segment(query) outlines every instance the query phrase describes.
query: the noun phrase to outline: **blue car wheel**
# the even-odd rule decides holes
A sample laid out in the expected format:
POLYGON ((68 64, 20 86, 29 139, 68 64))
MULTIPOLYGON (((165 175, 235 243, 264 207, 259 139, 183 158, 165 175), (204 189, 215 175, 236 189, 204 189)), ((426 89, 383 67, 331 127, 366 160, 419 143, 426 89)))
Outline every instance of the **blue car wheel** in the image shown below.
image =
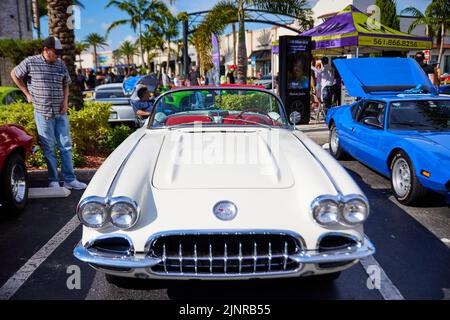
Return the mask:
POLYGON ((417 177, 415 169, 408 155, 403 151, 398 151, 393 158, 390 165, 391 173, 391 188, 397 200, 401 203, 407 205, 419 202, 427 194, 427 190, 422 185, 417 177))

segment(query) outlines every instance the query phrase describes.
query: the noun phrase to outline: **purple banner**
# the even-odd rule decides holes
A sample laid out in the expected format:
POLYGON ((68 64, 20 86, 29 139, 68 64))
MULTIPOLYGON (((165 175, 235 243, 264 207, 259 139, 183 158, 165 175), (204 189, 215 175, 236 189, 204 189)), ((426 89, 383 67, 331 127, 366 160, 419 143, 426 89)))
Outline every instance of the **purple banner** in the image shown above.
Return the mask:
POLYGON ((213 33, 211 33, 212 43, 212 55, 213 65, 214 65, 212 77, 213 77, 213 82, 216 86, 220 84, 220 51, 217 36, 213 33))
POLYGON ((305 36, 310 36, 314 37, 327 36, 332 36, 336 35, 353 33, 357 31, 354 25, 353 17, 351 13, 342 13, 328 20, 320 25, 305 32, 300 35, 305 36))
POLYGON ((354 36, 352 37, 348 37, 329 40, 315 41, 312 42, 312 49, 315 50, 344 47, 349 46, 358 46, 358 36, 354 36))

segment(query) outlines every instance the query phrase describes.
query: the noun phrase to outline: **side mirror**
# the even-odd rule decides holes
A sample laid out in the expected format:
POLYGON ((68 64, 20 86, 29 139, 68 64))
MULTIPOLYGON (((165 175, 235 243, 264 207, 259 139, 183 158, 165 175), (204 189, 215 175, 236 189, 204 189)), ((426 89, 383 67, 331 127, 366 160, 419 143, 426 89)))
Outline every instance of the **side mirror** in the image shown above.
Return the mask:
POLYGON ((290 122, 294 124, 294 125, 298 125, 300 123, 301 119, 301 114, 299 112, 295 111, 290 114, 290 122))
POLYGON ((363 123, 366 125, 380 129, 384 128, 383 127, 383 126, 376 117, 371 116, 363 119, 363 123))

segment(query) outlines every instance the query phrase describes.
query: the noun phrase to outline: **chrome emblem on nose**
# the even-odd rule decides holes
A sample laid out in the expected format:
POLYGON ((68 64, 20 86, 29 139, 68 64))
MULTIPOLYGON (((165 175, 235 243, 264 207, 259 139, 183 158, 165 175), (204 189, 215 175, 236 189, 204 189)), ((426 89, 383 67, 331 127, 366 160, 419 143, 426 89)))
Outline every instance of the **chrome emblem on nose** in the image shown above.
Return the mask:
POLYGON ((229 201, 221 201, 214 205, 213 212, 214 214, 218 219, 226 221, 231 220, 235 218, 237 214, 237 208, 235 204, 229 201))

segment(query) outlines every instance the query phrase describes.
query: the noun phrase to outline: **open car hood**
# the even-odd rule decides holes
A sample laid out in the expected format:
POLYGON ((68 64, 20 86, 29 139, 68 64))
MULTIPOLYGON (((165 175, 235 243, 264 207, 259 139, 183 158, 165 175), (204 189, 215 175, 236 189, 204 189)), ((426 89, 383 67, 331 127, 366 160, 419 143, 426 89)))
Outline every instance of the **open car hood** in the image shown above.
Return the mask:
MULTIPOLYGON (((410 58, 355 58, 351 59, 335 59, 334 63, 343 81, 346 88, 351 96, 364 98, 384 95, 401 94, 408 90, 416 88, 420 85, 420 89, 426 94, 438 95, 438 92, 416 61, 410 58)), ((410 92, 414 94, 420 92, 410 92)))

